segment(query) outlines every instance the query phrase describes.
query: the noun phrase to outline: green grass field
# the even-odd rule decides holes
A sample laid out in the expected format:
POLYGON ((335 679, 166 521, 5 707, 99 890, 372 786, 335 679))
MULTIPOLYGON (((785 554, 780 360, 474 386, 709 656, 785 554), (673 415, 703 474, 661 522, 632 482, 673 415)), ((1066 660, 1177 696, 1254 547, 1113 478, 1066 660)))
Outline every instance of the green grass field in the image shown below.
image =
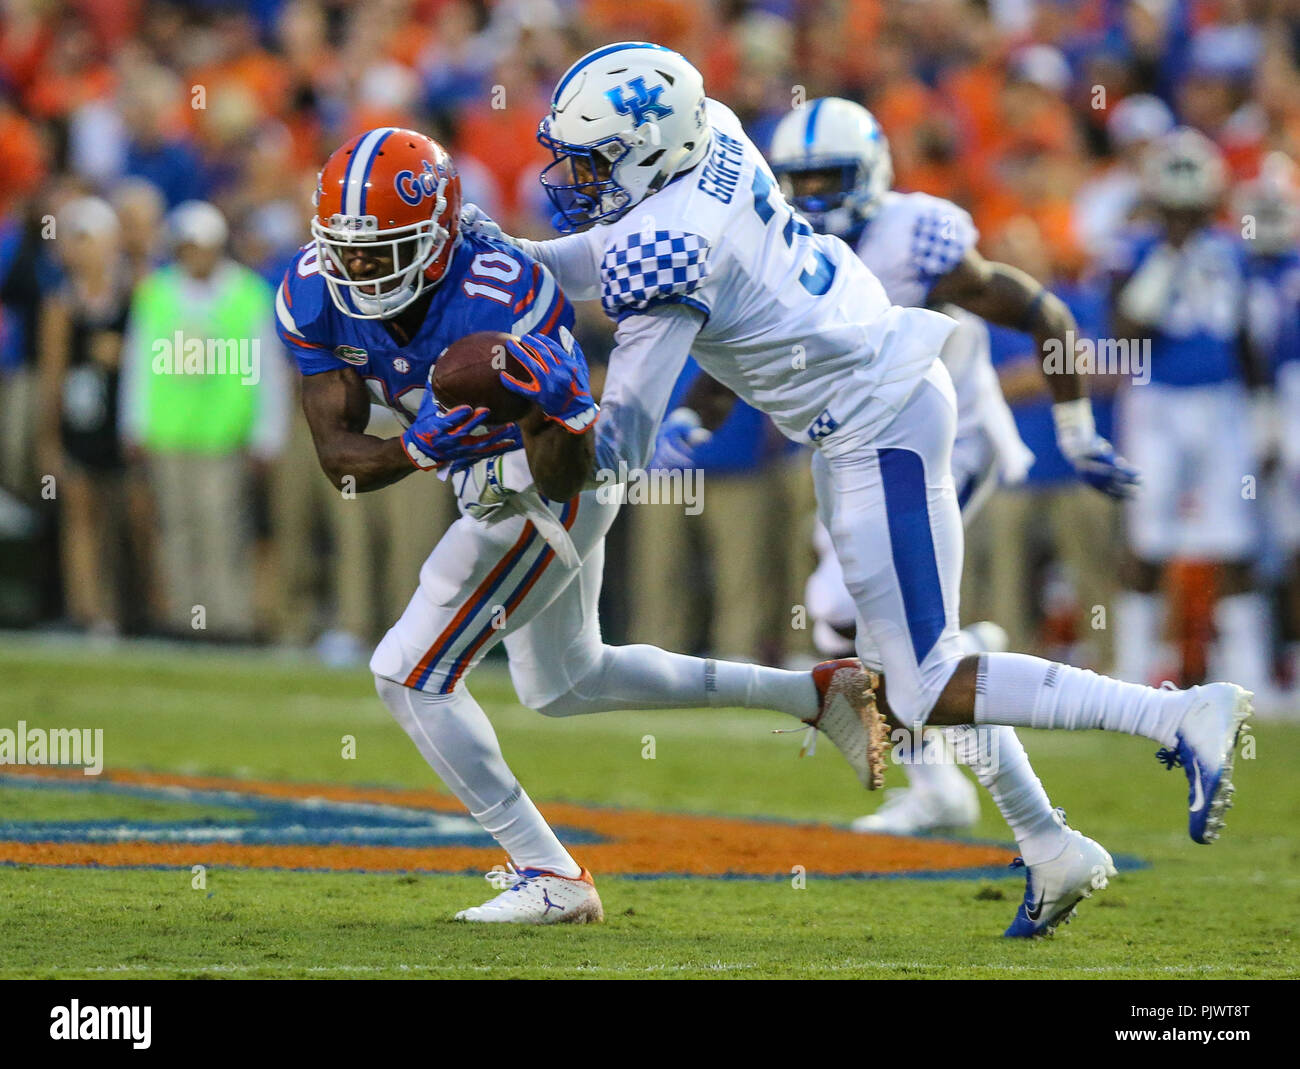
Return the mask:
MULTIPOLYGON (((479 877, 211 869, 204 890, 193 889, 189 869, 109 869, 0 865, 0 977, 1102 977, 1279 977, 1300 975, 1300 845, 1293 830, 1300 811, 1300 725, 1260 724, 1253 731, 1254 758, 1238 761, 1238 800, 1221 843, 1198 847, 1186 837, 1184 776, 1161 770, 1147 741, 1092 733, 1026 733, 1026 744, 1049 791, 1077 828, 1150 867, 1124 872, 1053 939, 1027 943, 1001 939, 1023 891, 1023 878, 830 880, 811 873, 803 890, 789 880, 637 879, 597 875, 608 918, 604 926, 495 929, 458 925, 448 918, 491 893, 479 877)), ((377 700, 367 671, 335 672, 280 657, 141 646, 108 651, 0 637, 0 727, 103 727, 106 767, 305 782, 429 787, 434 777, 377 700), (341 757, 343 735, 356 737, 356 759, 341 757)), ((499 733, 507 758, 538 804, 559 800, 681 812, 766 816, 842 823, 874 806, 830 745, 798 761, 796 736, 772 736, 784 717, 735 711, 624 713, 554 722, 518 707, 503 671, 487 665, 471 682, 499 733), (656 759, 642 759, 642 738, 655 735, 656 759)), ((211 822, 213 815, 190 803, 7 788, 0 791, 1 824, 118 819, 211 822)), ((979 839, 1010 840, 985 797, 979 839)))

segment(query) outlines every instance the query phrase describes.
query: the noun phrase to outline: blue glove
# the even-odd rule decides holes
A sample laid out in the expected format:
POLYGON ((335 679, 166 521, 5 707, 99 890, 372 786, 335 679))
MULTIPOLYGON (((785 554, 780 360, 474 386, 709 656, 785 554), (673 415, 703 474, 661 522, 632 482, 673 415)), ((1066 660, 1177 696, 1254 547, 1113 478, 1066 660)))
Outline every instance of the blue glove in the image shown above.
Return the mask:
POLYGON ((530 334, 507 343, 506 348, 523 366, 525 378, 516 378, 507 371, 500 372, 500 380, 506 388, 536 403, 547 418, 559 423, 572 433, 581 434, 596 420, 598 408, 590 392, 587 363, 576 341, 572 341, 572 351, 568 351, 555 340, 543 334, 530 334))
POLYGON ((1080 479, 1094 488, 1114 498, 1125 499, 1135 497, 1140 481, 1140 472, 1116 455, 1110 443, 1098 435, 1089 448, 1078 455, 1068 457, 1080 479))
POLYGON ((523 444, 518 426, 512 423, 493 428, 482 428, 491 413, 485 408, 472 409, 466 404, 444 412, 433 398, 431 387, 426 392, 416 419, 402 436, 403 446, 413 465, 424 471, 451 463, 455 469, 482 458, 506 452, 523 444))
POLYGON ((693 469, 697 467, 696 448, 712 439, 711 432, 702 427, 699 415, 692 409, 683 406, 676 409, 665 418, 657 435, 655 451, 648 468, 654 470, 693 469))
POLYGON ((1110 443, 1096 432, 1090 402, 1087 397, 1054 404, 1052 410, 1058 445, 1081 479, 1090 486, 1114 498, 1131 498, 1136 494, 1140 479, 1139 472, 1116 454, 1110 443))

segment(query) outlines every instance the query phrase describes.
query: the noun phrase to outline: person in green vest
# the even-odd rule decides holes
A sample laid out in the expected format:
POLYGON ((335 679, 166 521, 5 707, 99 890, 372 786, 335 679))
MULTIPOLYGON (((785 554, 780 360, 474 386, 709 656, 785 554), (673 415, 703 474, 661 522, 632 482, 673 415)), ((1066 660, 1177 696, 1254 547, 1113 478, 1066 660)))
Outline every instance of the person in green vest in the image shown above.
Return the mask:
POLYGON ((225 255, 229 229, 219 209, 205 202, 189 201, 177 206, 167 219, 173 261, 141 279, 132 301, 121 363, 120 427, 128 461, 144 466, 156 500, 159 576, 167 630, 199 637, 248 640, 253 632, 254 533, 252 488, 284 445, 288 414, 285 358, 273 325, 273 291, 262 278, 225 255))

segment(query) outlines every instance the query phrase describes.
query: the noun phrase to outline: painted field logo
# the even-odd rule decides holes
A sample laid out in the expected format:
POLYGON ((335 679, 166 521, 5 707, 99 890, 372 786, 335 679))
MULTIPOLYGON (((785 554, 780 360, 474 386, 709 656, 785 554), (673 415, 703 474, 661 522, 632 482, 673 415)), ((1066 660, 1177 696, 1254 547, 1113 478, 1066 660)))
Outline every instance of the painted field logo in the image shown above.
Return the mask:
POLYGON ((133 1049, 148 1049, 151 1044, 151 1006, 82 1006, 78 999, 72 999, 68 1006, 55 1006, 51 1011, 50 1037, 55 1040, 131 1040, 133 1049))
MULTIPOLYGON (((10 821, 0 812, 0 864, 190 869, 194 866, 387 873, 481 873, 502 861, 502 850, 451 797, 431 791, 267 782, 112 770, 93 780, 53 768, 0 769, 0 789, 33 791, 29 812, 47 805, 62 814, 78 809, 94 818, 10 821), (138 799, 185 808, 185 820, 131 820, 121 814, 138 799)), ((541 806, 562 841, 581 850, 582 861, 596 873, 647 878, 692 876, 739 879, 788 879, 793 865, 801 865, 809 879, 921 877, 988 878, 1006 875, 1014 850, 994 844, 860 834, 823 824, 593 807, 557 802, 541 806)))
POLYGON ((103 769, 103 729, 75 728, 28 728, 25 720, 19 720, 16 729, 0 728, 0 765, 36 766, 43 765, 82 766, 84 776, 98 776, 103 769))

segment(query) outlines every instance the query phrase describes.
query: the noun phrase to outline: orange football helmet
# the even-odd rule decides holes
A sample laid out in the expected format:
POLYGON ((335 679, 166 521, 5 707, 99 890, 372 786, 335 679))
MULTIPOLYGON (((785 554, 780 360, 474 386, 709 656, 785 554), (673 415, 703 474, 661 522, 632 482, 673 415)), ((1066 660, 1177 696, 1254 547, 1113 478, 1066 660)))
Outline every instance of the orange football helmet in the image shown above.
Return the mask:
POLYGON ((311 223, 321 270, 336 308, 356 319, 387 319, 399 313, 444 276, 460 235, 459 228, 462 194, 459 175, 449 154, 432 138, 408 129, 382 127, 361 133, 333 152, 320 172, 315 198, 317 212, 311 223))

